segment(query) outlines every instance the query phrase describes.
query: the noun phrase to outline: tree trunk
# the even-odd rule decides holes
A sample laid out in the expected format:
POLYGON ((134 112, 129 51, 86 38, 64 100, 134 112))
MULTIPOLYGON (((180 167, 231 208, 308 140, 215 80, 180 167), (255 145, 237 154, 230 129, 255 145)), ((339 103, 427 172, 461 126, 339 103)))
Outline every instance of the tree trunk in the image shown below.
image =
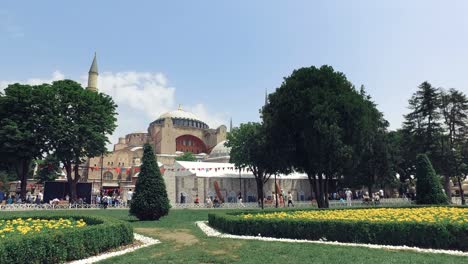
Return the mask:
POLYGON ((69 195, 70 199, 70 203, 75 203, 77 201, 76 186, 76 182, 73 180, 69 181, 68 182, 70 194, 69 195))
POLYGON ((325 208, 329 208, 328 190, 328 176, 326 176, 325 179, 324 186, 325 184, 324 189, 324 202, 325 208))
POLYGON ((26 198, 27 186, 27 179, 32 159, 24 158, 25 159, 20 159, 16 162, 15 163, 15 168, 18 179, 19 180, 21 181, 20 186, 20 196, 23 202, 26 198))
POLYGON ((73 180, 72 173, 72 168, 71 163, 67 162, 62 162, 64 163, 64 167, 66 172, 67 180, 69 188, 70 194, 69 194, 71 203, 72 201, 73 203, 75 198, 74 198, 73 193, 75 190, 75 196, 76 198, 76 185, 73 180))
POLYGON ((263 186, 263 181, 264 180, 256 178, 257 188, 257 195, 259 198, 260 203, 262 211, 264 208, 264 203, 263 186))
POLYGON ((316 195, 315 191, 315 187, 314 180, 316 179, 311 179, 309 178, 310 189, 311 195, 311 201, 313 201, 313 199, 314 199, 316 195))
POLYGON ((462 184, 461 177, 457 176, 457 178, 459 189, 461 201, 462 205, 466 205, 465 204, 464 192, 462 188, 462 184))
POLYGON ((275 175, 274 182, 275 198, 275 208, 278 208, 278 200, 279 196, 278 195, 278 191, 276 185, 277 181, 276 183, 276 173, 275 175))
POLYGON ((447 196, 450 202, 451 202, 451 195, 450 180, 450 176, 446 175, 444 175, 444 189, 447 196))
POLYGON ((74 178, 69 181, 69 186, 71 202, 75 203, 78 199, 77 194, 77 184, 80 179, 79 170, 79 165, 77 164, 75 164, 73 168, 74 172, 74 178))
POLYGON ((311 188, 313 188, 315 193, 315 197, 317 204, 318 208, 322 208, 323 206, 323 204, 321 198, 321 194, 318 180, 317 179, 315 174, 308 172, 310 173, 307 173, 309 179, 310 185, 311 183, 311 188))
POLYGON ((323 206, 321 202, 320 195, 320 189, 318 179, 314 178, 316 177, 314 175, 313 183, 315 190, 315 198, 317 202, 317 205, 320 209, 323 206))
POLYGON ((324 192, 323 177, 320 173, 318 176, 319 193, 318 197, 318 201, 321 201, 317 204, 319 204, 319 208, 326 208, 324 196, 324 192))

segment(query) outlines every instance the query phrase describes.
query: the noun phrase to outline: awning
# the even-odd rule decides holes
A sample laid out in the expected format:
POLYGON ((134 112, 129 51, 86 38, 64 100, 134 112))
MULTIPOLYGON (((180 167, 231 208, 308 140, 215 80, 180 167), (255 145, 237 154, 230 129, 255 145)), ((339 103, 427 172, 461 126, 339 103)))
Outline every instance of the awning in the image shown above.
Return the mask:
POLYGON ((103 185, 103 187, 119 187, 119 184, 116 182, 104 182, 103 185))
MULTIPOLYGON (((239 178, 239 171, 234 164, 230 163, 197 162, 179 161, 175 161, 173 168, 166 168, 166 171, 174 172, 176 176, 187 176, 194 175, 198 177, 210 177, 233 178, 239 178)), ((277 179, 308 179, 307 175, 303 173, 294 172, 287 175, 281 174, 277 175, 277 179)), ((250 170, 245 168, 240 173, 242 178, 254 178, 254 176, 250 170)))

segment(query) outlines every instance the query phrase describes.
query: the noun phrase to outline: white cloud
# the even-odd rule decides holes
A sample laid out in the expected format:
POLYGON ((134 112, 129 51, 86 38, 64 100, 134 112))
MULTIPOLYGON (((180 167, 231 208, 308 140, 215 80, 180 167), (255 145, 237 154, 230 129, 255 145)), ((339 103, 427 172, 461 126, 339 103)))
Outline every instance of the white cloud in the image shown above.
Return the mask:
MULTIPOLYGON (((133 109, 138 110, 150 118, 155 118, 164 112, 169 111, 174 108, 175 96, 175 88, 169 86, 166 77, 161 73, 135 72, 121 72, 115 73, 107 72, 99 75, 98 89, 102 92, 111 96, 118 105, 126 105, 133 109)), ((86 88, 86 82, 82 85, 86 88)), ((87 76, 82 79, 87 80, 87 76)))

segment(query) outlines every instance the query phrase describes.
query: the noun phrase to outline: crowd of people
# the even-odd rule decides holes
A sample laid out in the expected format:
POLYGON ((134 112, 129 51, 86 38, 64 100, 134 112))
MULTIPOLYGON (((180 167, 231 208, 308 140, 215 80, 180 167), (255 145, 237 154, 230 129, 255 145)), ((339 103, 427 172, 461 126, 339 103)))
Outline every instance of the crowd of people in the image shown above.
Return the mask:
MULTIPOLYGON (((282 190, 277 196, 273 191, 272 196, 264 197, 264 204, 270 204, 275 205, 277 197, 278 195, 278 200, 280 205, 286 207, 286 205, 289 207, 294 207, 293 197, 291 192, 286 193, 282 190)), ((208 208, 217 208, 221 207, 224 201, 217 196, 211 197, 208 196, 205 200, 204 206, 208 208)), ((243 202, 243 197, 240 191, 237 196, 237 204, 241 207, 245 207, 245 204, 243 202)), ((195 205, 200 205, 200 199, 197 193, 193 201, 195 205)), ((186 203, 186 198, 182 192, 180 195, 180 203, 186 203)), ((258 203, 261 207, 260 200, 259 199, 258 203)))
MULTIPOLYGON (((104 191, 102 195, 99 194, 90 200, 86 197, 78 197, 75 204, 85 205, 83 204, 100 204, 103 208, 107 208, 109 206, 116 207, 120 205, 130 205, 133 195, 132 188, 126 194, 126 202, 122 198, 122 194, 115 192, 110 193, 104 191)), ((28 193, 23 200, 19 194, 13 195, 6 194, 2 191, 0 191, 0 204, 12 205, 15 204, 33 204, 40 205, 44 203, 44 196, 42 192, 35 194, 28 193)), ((71 203, 69 194, 62 197, 57 197, 50 199, 48 203, 51 205, 67 204, 71 203)))
POLYGON ((8 205, 15 204, 41 204, 43 201, 43 195, 40 191, 38 194, 34 195, 30 193, 27 194, 25 199, 23 200, 19 194, 14 195, 8 194, 6 194, 2 191, 0 191, 0 204, 10 204, 8 205))

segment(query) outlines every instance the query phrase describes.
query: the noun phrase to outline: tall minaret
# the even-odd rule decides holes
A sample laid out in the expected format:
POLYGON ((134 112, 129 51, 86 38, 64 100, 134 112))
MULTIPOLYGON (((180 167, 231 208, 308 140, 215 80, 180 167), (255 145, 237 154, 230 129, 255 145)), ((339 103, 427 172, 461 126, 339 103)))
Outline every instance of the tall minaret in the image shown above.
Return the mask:
POLYGON ((229 132, 232 132, 232 116, 230 119, 230 125, 229 132))
POLYGON ((91 91, 98 92, 97 84, 98 80, 98 69, 96 57, 96 53, 95 52, 93 61, 88 74, 88 85, 86 89, 91 91))

